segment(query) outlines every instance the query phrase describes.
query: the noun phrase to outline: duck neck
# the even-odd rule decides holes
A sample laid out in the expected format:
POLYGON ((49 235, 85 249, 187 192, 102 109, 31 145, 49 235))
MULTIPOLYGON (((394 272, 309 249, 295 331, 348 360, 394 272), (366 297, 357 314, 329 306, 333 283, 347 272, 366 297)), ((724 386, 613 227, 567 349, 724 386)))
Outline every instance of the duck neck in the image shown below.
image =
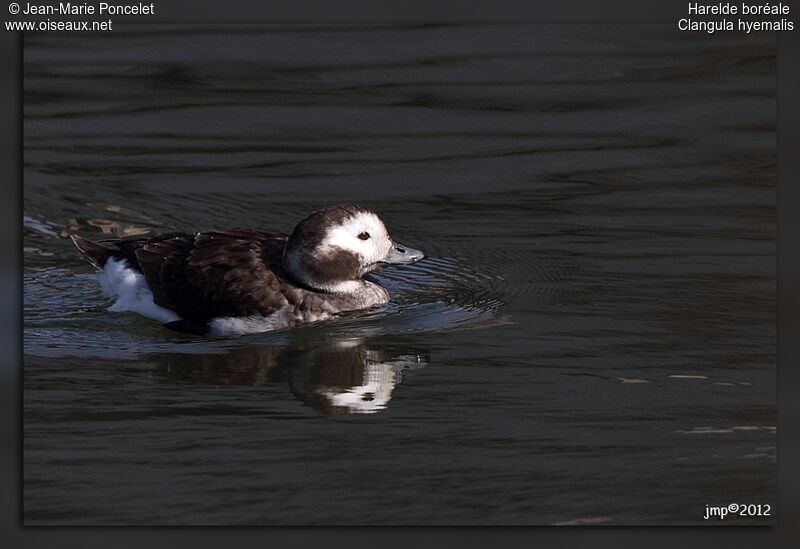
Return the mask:
POLYGON ((311 290, 326 293, 345 295, 359 294, 366 286, 367 282, 360 278, 354 279, 332 277, 320 269, 314 268, 313 263, 308 262, 292 254, 285 253, 282 260, 284 270, 294 282, 311 290))

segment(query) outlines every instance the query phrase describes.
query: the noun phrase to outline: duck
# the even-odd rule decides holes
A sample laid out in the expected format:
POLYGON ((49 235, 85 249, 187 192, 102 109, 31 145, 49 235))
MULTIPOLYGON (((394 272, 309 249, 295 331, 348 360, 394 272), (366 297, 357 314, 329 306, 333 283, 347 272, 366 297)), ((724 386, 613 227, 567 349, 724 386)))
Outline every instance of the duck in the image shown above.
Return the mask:
POLYGON ((198 335, 227 337, 278 330, 329 319, 342 313, 367 309, 387 303, 390 297, 388 291, 376 282, 364 278, 366 274, 385 266, 411 265, 425 258, 424 252, 393 242, 381 218, 372 210, 357 205, 341 204, 319 209, 300 221, 289 235, 241 229, 188 233, 174 232, 148 237, 117 238, 93 241, 75 234, 69 235, 77 249, 96 270, 103 294, 116 300, 108 310, 112 312, 130 311, 160 322, 172 330, 198 335))

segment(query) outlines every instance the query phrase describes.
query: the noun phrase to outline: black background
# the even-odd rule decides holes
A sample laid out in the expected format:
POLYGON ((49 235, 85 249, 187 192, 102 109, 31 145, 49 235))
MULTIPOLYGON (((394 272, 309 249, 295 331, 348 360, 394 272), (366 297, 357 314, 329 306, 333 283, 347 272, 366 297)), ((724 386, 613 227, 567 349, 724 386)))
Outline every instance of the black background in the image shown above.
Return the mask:
MULTIPOLYGON (((797 30, 780 34, 778 40, 778 275, 779 485, 778 526, 743 528, 512 528, 448 529, 334 528, 257 528, 191 529, 22 528, 21 523, 21 309, 21 205, 22 181, 21 34, 3 31, 0 37, 3 76, 1 98, 3 172, 0 247, 1 342, 6 361, 2 370, 2 409, 4 442, 2 453, 2 523, 5 546, 18 547, 136 547, 156 543, 172 546, 202 547, 236 543, 256 545, 294 543, 345 546, 355 543, 395 545, 424 542, 428 544, 457 543, 468 546, 497 538, 511 545, 579 546, 683 546, 690 547, 721 543, 733 546, 776 545, 799 539, 797 517, 800 476, 797 468, 798 438, 797 370, 800 303, 796 281, 800 280, 800 224, 797 219, 800 137, 800 38, 797 30)), ((455 3, 411 1, 371 2, 356 0, 329 2, 323 1, 163 0, 156 2, 156 16, 132 16, 126 19, 142 23, 173 22, 189 23, 284 22, 403 22, 426 23, 451 22, 557 22, 676 23, 687 14, 687 1, 562 0, 544 3, 513 1, 470 1, 455 3)), ((797 28, 797 3, 787 2, 793 8, 790 18, 797 28)), ((114 25, 123 25, 125 17, 114 17, 114 25)), ((2 10, 4 22, 9 18, 5 5, 2 10)))

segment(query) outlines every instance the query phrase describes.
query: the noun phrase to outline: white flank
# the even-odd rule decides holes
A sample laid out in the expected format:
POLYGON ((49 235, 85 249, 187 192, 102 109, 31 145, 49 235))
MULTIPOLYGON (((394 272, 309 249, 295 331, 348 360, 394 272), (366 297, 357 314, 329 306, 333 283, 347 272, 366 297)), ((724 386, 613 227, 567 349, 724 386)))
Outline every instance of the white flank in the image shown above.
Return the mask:
POLYGON ((298 315, 292 306, 286 305, 274 313, 268 316, 254 315, 235 317, 216 317, 209 322, 209 334, 213 336, 238 336, 288 328, 300 322, 312 322, 329 318, 329 314, 322 312, 312 315, 298 315))
POLYGON ((182 319, 175 312, 157 305, 153 302, 153 296, 146 283, 143 275, 131 268, 126 260, 116 260, 111 258, 105 263, 103 271, 98 273, 98 278, 105 295, 117 300, 108 310, 112 312, 122 312, 129 311, 165 323, 182 319))
POLYGON ((222 337, 237 336, 274 330, 283 327, 271 317, 256 316, 230 317, 219 317, 212 319, 209 323, 209 335, 222 337))

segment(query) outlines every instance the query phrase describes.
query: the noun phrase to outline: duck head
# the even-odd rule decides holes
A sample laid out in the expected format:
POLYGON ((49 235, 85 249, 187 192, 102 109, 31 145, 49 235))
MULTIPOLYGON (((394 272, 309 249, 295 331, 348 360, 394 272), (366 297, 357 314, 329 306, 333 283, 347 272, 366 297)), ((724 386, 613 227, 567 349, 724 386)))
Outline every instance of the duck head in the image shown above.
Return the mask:
POLYGON ((315 290, 332 293, 354 293, 363 287, 362 275, 387 265, 397 265, 412 264, 424 258, 424 252, 396 243, 391 239, 383 222, 374 212, 358 206, 348 205, 336 205, 314 212, 299 223, 289 237, 283 256, 284 267, 292 278, 315 290))

